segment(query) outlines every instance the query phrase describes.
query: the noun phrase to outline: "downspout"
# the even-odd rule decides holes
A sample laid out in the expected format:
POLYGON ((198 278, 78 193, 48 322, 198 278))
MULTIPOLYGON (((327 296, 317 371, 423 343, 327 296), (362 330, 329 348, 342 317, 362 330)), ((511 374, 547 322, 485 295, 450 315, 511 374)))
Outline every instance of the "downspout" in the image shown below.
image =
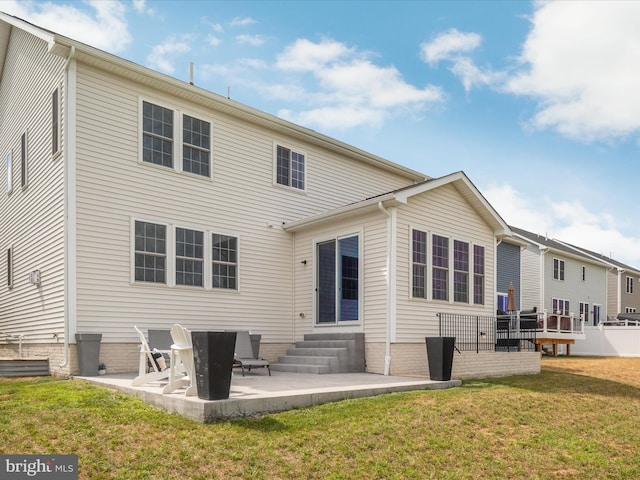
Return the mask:
POLYGON ((624 284, 622 281, 622 276, 624 272, 625 274, 626 269, 618 269, 618 278, 617 301, 617 306, 616 313, 621 313, 622 309, 622 289, 625 288, 626 290, 626 281, 624 284))
POLYGON ((384 376, 390 375, 391 353, 391 341, 395 339, 395 334, 392 335, 392 329, 395 329, 396 321, 396 238, 395 234, 396 226, 396 208, 393 207, 388 210, 383 206, 382 202, 378 202, 378 207, 387 217, 387 288, 386 311, 387 322, 386 323, 385 354, 384 376))
POLYGON ((64 65, 64 107, 63 111, 64 117, 63 165, 64 185, 63 189, 64 197, 64 323, 64 333, 63 362, 59 364, 59 368, 66 368, 69 363, 69 341, 71 321, 71 317, 75 318, 76 311, 75 258, 75 104, 72 112, 70 106, 71 96, 75 97, 75 71, 70 74, 75 54, 75 47, 71 45, 69 54, 64 65), (73 162, 73 172, 69 164, 73 162))

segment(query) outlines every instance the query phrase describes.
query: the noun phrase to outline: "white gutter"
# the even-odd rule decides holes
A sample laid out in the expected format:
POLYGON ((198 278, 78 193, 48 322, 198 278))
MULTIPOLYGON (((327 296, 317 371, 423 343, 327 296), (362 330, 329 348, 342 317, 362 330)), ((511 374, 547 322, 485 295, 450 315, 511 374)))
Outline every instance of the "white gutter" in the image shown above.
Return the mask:
POLYGON ((64 353, 63 362, 58 366, 63 369, 69 365, 69 339, 72 328, 75 333, 76 307, 76 216, 75 208, 76 200, 75 186, 76 182, 75 160, 76 156, 75 134, 76 128, 76 111, 75 98, 76 94, 75 47, 71 45, 69 55, 66 60, 64 67, 64 133, 63 150, 64 172, 64 295, 64 353))
POLYGON ((390 374, 391 354, 391 342, 395 340, 396 314, 396 240, 397 208, 391 207, 387 210, 380 200, 378 207, 387 217, 387 288, 386 311, 387 323, 386 321, 385 355, 384 375, 388 376, 390 374))

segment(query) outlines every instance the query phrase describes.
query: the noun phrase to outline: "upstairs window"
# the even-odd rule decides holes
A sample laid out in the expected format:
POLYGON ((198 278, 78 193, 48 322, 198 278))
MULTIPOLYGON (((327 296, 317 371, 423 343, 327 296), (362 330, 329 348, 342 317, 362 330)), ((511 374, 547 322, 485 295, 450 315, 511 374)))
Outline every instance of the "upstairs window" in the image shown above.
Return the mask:
POLYGON ((206 177, 210 177, 210 123, 187 115, 183 115, 183 171, 206 177))
POLYGON ((305 155, 278 145, 276 155, 276 183, 301 190, 305 190, 305 155))
POLYGON ((166 257, 167 255, 166 243, 167 226, 160 224, 156 224, 148 222, 135 221, 135 281, 158 283, 166 283, 166 257))
POLYGON ((565 262, 566 261, 555 258, 553 260, 553 278, 557 280, 564 281, 565 279, 565 262))
POLYGON ((629 294, 633 294, 633 277, 627 276, 626 279, 626 293, 629 294))
POLYGON ((56 88, 52 95, 52 155, 58 155, 60 148, 60 119, 59 96, 59 88, 56 88))
POLYGON ((173 168, 173 111, 169 109, 143 101, 143 161, 171 168, 173 168))
POLYGON ((586 280, 586 266, 583 265, 581 268, 581 278, 582 282, 585 282, 586 280))

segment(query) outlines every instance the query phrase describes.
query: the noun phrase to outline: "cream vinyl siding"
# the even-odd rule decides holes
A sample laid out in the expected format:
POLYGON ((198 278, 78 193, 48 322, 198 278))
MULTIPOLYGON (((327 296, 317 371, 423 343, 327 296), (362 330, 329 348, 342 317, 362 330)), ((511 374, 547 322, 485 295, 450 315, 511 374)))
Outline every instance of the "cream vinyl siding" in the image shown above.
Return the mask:
POLYGON ((521 309, 529 309, 533 307, 537 307, 538 311, 542 311, 543 307, 541 297, 541 269, 539 249, 533 245, 527 245, 526 249, 521 249, 521 291, 521 309))
POLYGON ((311 227, 295 233, 294 278, 295 290, 294 327, 296 340, 302 340, 305 333, 342 332, 365 331, 366 342, 383 341, 385 337, 386 325, 387 271, 386 259, 387 217, 381 211, 375 210, 373 212, 352 216, 340 221, 323 223, 321 226, 311 227), (361 274, 359 281, 359 293, 361 317, 359 322, 348 322, 343 325, 315 326, 314 275, 316 275, 315 256, 316 242, 351 234, 359 234, 361 274), (301 263, 306 260, 306 264, 301 263))
MULTIPOLYGON (((13 290, 6 289, 6 261, 0 264, 0 276, 3 280, 0 289, 0 331, 17 334, 28 334, 24 340, 28 342, 52 342, 54 332, 60 335, 59 340, 63 340, 64 310, 64 229, 63 158, 51 159, 51 96, 56 87, 60 88, 61 129, 63 128, 64 112, 63 70, 64 59, 47 53, 47 44, 17 28, 13 28, 9 38, 0 87, 0 152, 3 158, 0 175, 6 181, 5 155, 9 150, 13 151, 13 192, 8 196, 4 187, 0 193, 0 243, 4 252, 9 245, 13 245, 13 290), (20 136, 27 131, 28 169, 28 188, 20 189, 21 159, 20 136), (37 269, 41 271, 42 282, 40 288, 28 283, 29 272, 37 269)), ((64 146, 64 131, 61 136, 64 146)))
POLYGON ((606 317, 616 317, 620 312, 618 307, 620 302, 619 297, 620 289, 622 288, 620 278, 617 269, 610 268, 607 272, 607 298, 606 311, 601 312, 601 321, 605 321, 608 319, 602 317, 606 314, 606 317))
POLYGON ((179 322, 191 329, 216 329, 245 328, 262 334, 265 342, 291 341, 293 337, 293 319, 299 318, 293 303, 294 282, 293 235, 282 230, 282 223, 334 208, 411 183, 408 179, 344 158, 339 158, 313 145, 277 135, 269 130, 186 101, 144 88, 106 72, 78 63, 77 194, 78 330, 103 333, 103 342, 132 341, 135 337, 132 325, 158 328, 179 322), (175 225, 236 236, 239 240, 239 291, 207 290, 195 287, 172 287, 131 282, 131 219, 175 225), (139 108, 142 100, 175 109, 212 123, 211 179, 140 162, 139 108), (307 191, 300 192, 273 185, 274 143, 306 152, 307 191))
MULTIPOLYGON (((410 198, 408 204, 398 208, 397 237, 397 320, 396 339, 397 343, 414 342, 424 342, 425 336, 438 336, 438 312, 479 315, 494 315, 495 293, 494 267, 495 263, 495 238, 493 232, 457 191, 452 185, 446 185, 439 188, 410 198), (453 248, 453 240, 466 241, 471 246, 475 244, 485 247, 485 273, 484 278, 485 292, 484 305, 474 305, 472 293, 468 304, 411 298, 411 228, 428 232, 428 265, 431 265, 432 234, 450 237, 450 249, 453 248)), ((469 283, 473 283, 473 255, 471 253, 470 262, 469 283)), ((454 293, 450 289, 450 299, 454 293)), ((429 267, 427 276, 432 271, 429 267)))

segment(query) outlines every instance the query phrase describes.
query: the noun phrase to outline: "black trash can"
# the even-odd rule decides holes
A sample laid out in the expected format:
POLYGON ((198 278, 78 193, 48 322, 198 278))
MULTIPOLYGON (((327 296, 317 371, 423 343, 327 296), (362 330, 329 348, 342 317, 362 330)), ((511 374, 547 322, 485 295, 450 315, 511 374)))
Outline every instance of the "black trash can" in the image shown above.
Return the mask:
POLYGON ((199 398, 207 400, 219 400, 229 398, 230 387, 233 365, 236 336, 236 332, 204 332, 193 331, 192 336, 197 392, 199 398))
POLYGON ((453 353, 455 342, 455 337, 426 337, 426 344, 430 378, 431 380, 446 381, 450 380, 451 376, 453 357, 453 353))
POLYGON ((102 334, 76 333, 75 335, 78 358, 79 372, 79 376, 97 376, 98 372, 100 349, 100 345, 102 334))

